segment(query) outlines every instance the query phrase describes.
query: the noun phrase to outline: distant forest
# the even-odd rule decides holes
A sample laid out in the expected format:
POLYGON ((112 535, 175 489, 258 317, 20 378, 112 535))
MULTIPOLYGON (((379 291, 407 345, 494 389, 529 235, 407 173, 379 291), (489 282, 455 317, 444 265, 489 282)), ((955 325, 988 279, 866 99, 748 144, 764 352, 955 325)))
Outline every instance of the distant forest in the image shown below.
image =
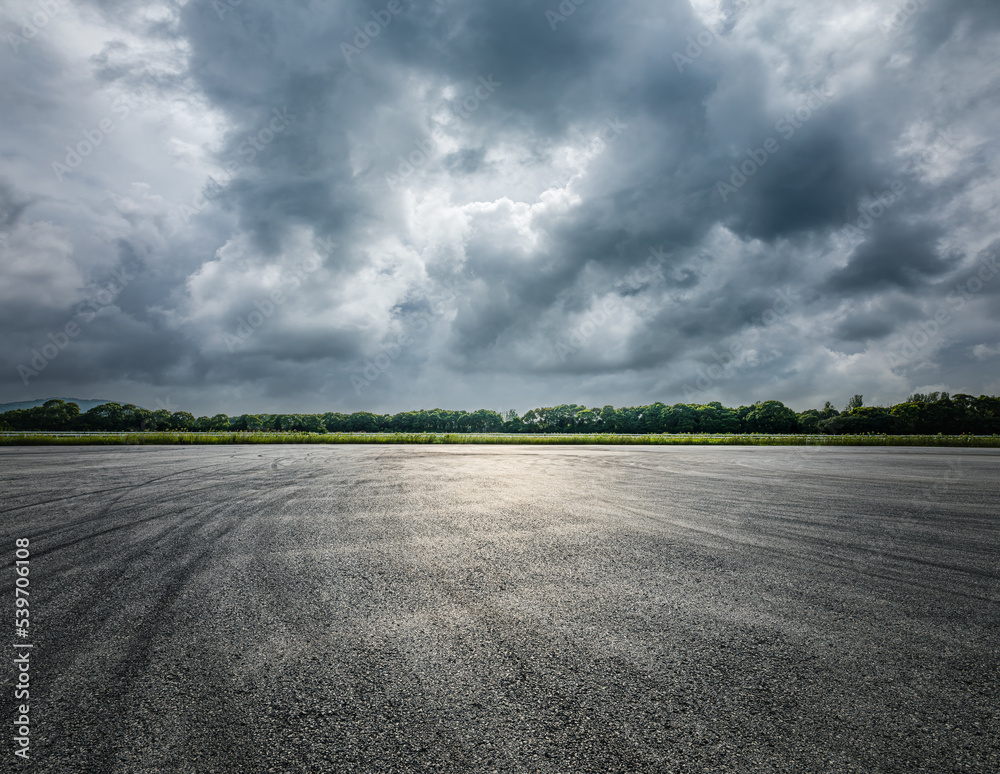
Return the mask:
POLYGON ((912 395, 903 403, 890 407, 865 407, 862 395, 855 395, 841 412, 828 403, 821 409, 812 409, 797 413, 778 401, 764 401, 737 408, 724 407, 721 403, 667 405, 660 403, 645 406, 589 408, 575 404, 533 409, 520 416, 516 412, 424 410, 382 415, 370 413, 278 414, 194 416, 187 412, 151 411, 129 404, 105 403, 82 413, 76 404, 53 399, 35 408, 14 410, 0 414, 0 431, 232 431, 454 433, 585 433, 647 434, 726 433, 891 434, 1000 435, 1000 397, 932 393, 912 395))

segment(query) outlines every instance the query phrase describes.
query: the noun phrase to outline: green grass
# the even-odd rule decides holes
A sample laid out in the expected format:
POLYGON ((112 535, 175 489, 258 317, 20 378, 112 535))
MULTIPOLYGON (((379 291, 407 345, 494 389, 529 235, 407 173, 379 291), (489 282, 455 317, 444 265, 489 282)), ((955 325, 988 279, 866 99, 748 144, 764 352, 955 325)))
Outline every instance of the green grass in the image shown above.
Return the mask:
POLYGON ((668 435, 559 434, 539 435, 396 433, 332 433, 328 434, 251 432, 216 432, 200 433, 178 432, 92 433, 83 434, 32 432, 0 434, 0 446, 67 445, 186 445, 281 444, 477 444, 532 445, 692 445, 781 446, 880 446, 1000 448, 1000 436, 886 435, 700 435, 696 434, 668 435))

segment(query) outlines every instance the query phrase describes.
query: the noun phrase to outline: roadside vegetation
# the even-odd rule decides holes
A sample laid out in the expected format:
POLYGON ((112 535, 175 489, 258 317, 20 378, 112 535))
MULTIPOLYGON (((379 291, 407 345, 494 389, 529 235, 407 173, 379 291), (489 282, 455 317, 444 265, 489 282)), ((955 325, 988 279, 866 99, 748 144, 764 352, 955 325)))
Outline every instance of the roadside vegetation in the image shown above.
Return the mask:
POLYGON ((765 401, 733 409, 719 403, 590 408, 574 404, 533 409, 520 416, 517 412, 424 410, 382 416, 370 413, 280 414, 198 417, 186 412, 150 411, 130 404, 106 403, 81 413, 77 404, 51 399, 42 406, 0 413, 0 431, 7 432, 0 443, 54 443, 77 444, 124 443, 519 443, 696 444, 785 445, 821 443, 825 445, 897 445, 998 446, 1000 431, 1000 397, 934 394, 911 396, 906 402, 890 407, 865 407, 861 395, 854 396, 842 413, 831 405, 796 413, 778 401, 765 401))
POLYGON ((62 433, 41 431, 0 434, 0 446, 57 445, 189 445, 258 444, 458 444, 567 445, 580 444, 603 445, 720 445, 743 446, 910 446, 1000 448, 1000 436, 890 435, 725 435, 691 434, 676 435, 552 434, 547 435, 458 433, 452 434, 354 433, 218 432, 186 433, 182 432, 62 433))

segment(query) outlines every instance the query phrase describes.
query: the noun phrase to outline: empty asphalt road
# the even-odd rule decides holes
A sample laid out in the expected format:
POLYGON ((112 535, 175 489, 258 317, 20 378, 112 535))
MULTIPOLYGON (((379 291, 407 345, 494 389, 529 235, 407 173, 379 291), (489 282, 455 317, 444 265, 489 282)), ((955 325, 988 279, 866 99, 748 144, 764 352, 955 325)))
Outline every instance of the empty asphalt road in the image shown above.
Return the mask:
POLYGON ((997 772, 1000 765, 1000 453, 988 450, 664 447, 238 446, 0 449, 0 522, 6 663, 0 713, 6 732, 0 770, 47 772, 305 772, 474 771, 529 772, 997 772), (13 756, 18 703, 14 699, 15 539, 30 539, 30 764, 13 756))

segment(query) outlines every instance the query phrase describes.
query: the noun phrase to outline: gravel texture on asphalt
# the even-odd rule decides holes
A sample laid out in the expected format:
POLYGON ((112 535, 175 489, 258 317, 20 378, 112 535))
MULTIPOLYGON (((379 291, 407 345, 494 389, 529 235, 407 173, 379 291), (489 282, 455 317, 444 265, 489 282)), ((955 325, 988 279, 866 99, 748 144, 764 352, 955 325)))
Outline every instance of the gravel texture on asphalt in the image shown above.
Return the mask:
POLYGON ((1000 452, 989 450, 663 447, 237 446, 229 447, 113 447, 0 449, 0 479, 5 645, 13 642, 15 538, 30 538, 31 607, 30 765, 13 757, 14 667, 7 658, 0 718, 8 730, 0 771, 73 772, 967 772, 1000 772, 1000 452))

